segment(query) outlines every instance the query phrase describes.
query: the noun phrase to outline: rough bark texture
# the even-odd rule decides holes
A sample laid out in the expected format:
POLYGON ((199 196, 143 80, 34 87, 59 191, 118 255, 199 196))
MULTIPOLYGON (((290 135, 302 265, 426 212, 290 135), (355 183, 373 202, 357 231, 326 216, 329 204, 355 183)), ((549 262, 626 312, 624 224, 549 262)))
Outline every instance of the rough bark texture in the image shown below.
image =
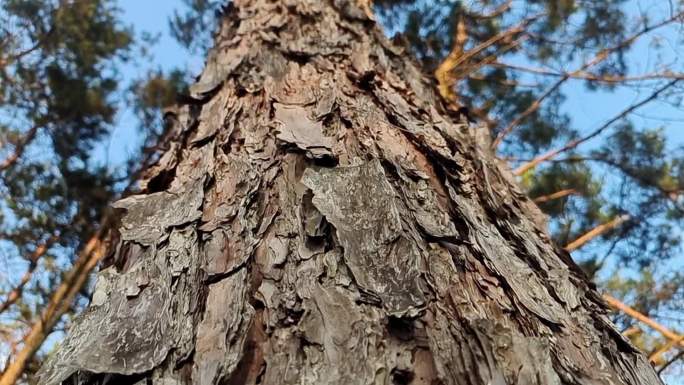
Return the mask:
POLYGON ((117 245, 99 276, 91 305, 41 372, 41 384, 481 384, 660 384, 648 362, 611 325, 601 300, 564 251, 550 243, 538 210, 522 193, 488 150, 487 133, 447 113, 433 94, 432 87, 402 49, 386 40, 365 11, 346 0, 291 0, 287 1, 241 0, 227 10, 215 45, 187 103, 166 114, 170 130, 159 160, 142 182, 146 192, 115 203, 124 212, 117 245))

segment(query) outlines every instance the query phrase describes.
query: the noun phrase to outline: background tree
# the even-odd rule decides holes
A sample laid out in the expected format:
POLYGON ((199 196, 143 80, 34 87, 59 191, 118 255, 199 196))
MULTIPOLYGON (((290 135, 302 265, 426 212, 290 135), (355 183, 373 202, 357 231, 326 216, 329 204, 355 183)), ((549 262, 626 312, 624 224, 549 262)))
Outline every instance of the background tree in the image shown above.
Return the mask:
MULTIPOLYGON (((133 170, 140 168, 141 155, 132 160, 130 170, 123 172, 110 168, 95 150, 108 139, 114 127, 117 113, 128 101, 143 100, 148 104, 171 103, 175 98, 160 90, 172 87, 169 81, 161 81, 157 75, 141 79, 135 93, 129 92, 119 70, 135 57, 135 61, 142 62, 140 54, 151 39, 137 34, 121 22, 116 2, 107 0, 70 1, 8 0, 0 4, 0 250, 3 268, 0 283, 0 334, 2 341, 0 352, 5 367, 26 349, 26 342, 38 325, 46 322, 51 326, 38 335, 41 343, 54 329, 57 333, 67 328, 70 317, 60 316, 87 302, 90 290, 83 279, 77 287, 68 280, 78 251, 89 248, 95 238, 106 230, 108 219, 105 208, 126 186, 133 170), (43 317, 51 306, 51 298, 66 285, 73 289, 64 303, 60 303, 51 319, 43 317)), ((26 363, 25 378, 31 382, 31 375, 42 359, 42 353, 26 363)), ((155 134, 154 125, 146 125, 146 133, 155 134)), ((142 109, 147 104, 135 102, 142 109)))

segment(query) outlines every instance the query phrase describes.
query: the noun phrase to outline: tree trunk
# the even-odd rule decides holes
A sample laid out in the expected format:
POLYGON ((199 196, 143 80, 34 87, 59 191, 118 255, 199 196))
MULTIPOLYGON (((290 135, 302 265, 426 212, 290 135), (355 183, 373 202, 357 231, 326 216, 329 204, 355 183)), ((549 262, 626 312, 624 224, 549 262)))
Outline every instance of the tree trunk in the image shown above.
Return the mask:
POLYGON ((575 384, 660 384, 646 359, 611 325, 600 297, 564 251, 551 243, 537 207, 518 190, 509 171, 499 165, 489 149, 488 133, 450 114, 433 95, 432 87, 401 48, 385 40, 368 11, 347 0, 237 0, 225 12, 215 45, 187 103, 166 114, 169 134, 160 145, 166 150, 141 183, 145 192, 114 204, 124 212, 106 267, 100 271, 91 304, 41 371, 40 384, 575 384))

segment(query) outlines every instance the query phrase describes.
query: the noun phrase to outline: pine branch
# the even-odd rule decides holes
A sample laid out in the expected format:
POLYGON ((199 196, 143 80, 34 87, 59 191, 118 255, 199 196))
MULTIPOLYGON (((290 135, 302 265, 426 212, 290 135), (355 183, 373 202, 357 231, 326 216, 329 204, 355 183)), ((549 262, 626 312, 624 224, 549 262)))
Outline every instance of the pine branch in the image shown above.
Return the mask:
POLYGON ((612 307, 639 321, 662 334, 663 336, 672 341, 677 341, 678 346, 684 347, 684 336, 678 334, 672 331, 645 315, 639 312, 615 298, 607 294, 603 294, 603 299, 612 307))
POLYGON ((576 194, 578 190, 572 189, 564 189, 553 193, 541 196, 532 199, 536 203, 541 203, 561 198, 570 195, 576 194))
POLYGON ((468 38, 468 34, 466 25, 463 16, 459 16, 456 27, 453 46, 450 52, 444 60, 443 60, 435 71, 434 75, 438 83, 438 90, 441 96, 450 103, 457 103, 457 97, 453 90, 453 77, 451 73, 455 68, 461 57, 463 56, 464 48, 468 38))
POLYGON ((22 296, 24 287, 30 280, 34 272, 38 265, 38 260, 46 253, 50 246, 57 242, 58 237, 54 235, 42 244, 36 247, 35 251, 26 259, 29 261, 29 265, 16 287, 10 292, 5 300, 0 305, 0 314, 4 312, 22 296))
POLYGON ((539 109, 543 101, 556 91, 567 80, 604 61, 613 53, 627 47, 644 35, 654 30, 662 27, 684 17, 684 11, 673 16, 654 25, 645 27, 633 35, 612 47, 601 50, 589 61, 576 70, 562 75, 560 79, 545 91, 524 111, 510 122, 497 136, 492 144, 492 148, 496 149, 503 139, 516 127, 528 117, 539 109))
MULTIPOLYGON (((24 370, 62 316, 68 311, 76 296, 84 285, 89 275, 103 257, 105 252, 105 245, 104 238, 114 222, 115 216, 112 210, 105 209, 99 226, 97 230, 86 243, 65 278, 53 293, 43 311, 38 321, 34 323, 29 331, 22 340, 23 346, 12 362, 5 366, 5 370, 0 375, 0 385, 13 385, 17 382, 24 370)), ((120 196, 124 196, 131 191, 142 172, 148 168, 153 162, 155 151, 148 151, 137 170, 131 174, 128 186, 120 196)))
POLYGON ((501 41, 509 39, 518 34, 524 32, 527 26, 535 20, 543 15, 540 14, 527 18, 517 25, 507 30, 501 32, 493 36, 467 52, 462 51, 468 37, 464 21, 460 17, 457 27, 457 32, 454 38, 455 42, 451 51, 438 67, 435 71, 435 77, 438 82, 438 89, 443 98, 451 103, 455 102, 456 95, 453 92, 455 77, 452 72, 461 65, 474 57, 486 49, 501 41))
POLYGON ((69 308, 75 297, 87 279, 89 274, 103 256, 105 251, 102 238, 109 226, 111 214, 105 216, 98 231, 90 238, 74 263, 73 267, 53 293, 39 319, 32 326, 28 333, 24 336, 22 349, 17 353, 16 357, 5 369, 0 378, 0 385, 12 385, 16 383, 27 365, 60 318, 69 308))
POLYGON ((684 341, 684 334, 679 339, 673 340, 675 339, 668 339, 666 343, 657 348, 654 352, 650 354, 648 358, 651 363, 656 364, 661 356, 665 353, 684 341))
POLYGON ((581 144, 597 136, 614 123, 628 115, 634 111, 657 98, 661 93, 675 85, 681 79, 674 79, 658 89, 644 99, 622 111, 589 134, 581 138, 575 139, 567 143, 563 146, 549 151, 516 168, 513 172, 516 175, 521 175, 530 169, 534 168, 540 163, 554 158, 558 155, 562 153, 575 148, 581 144))
POLYGON ((594 228, 568 244, 564 248, 566 251, 571 252, 581 247, 593 239, 618 226, 631 218, 629 215, 621 215, 606 223, 599 225, 594 228))
POLYGON ((16 144, 13 152, 4 160, 0 164, 0 172, 4 171, 16 163, 23 154, 27 145, 31 143, 34 140, 39 129, 39 125, 34 125, 16 144))
POLYGON ((684 73, 667 70, 660 72, 654 72, 631 76, 617 75, 600 75, 589 72, 572 73, 564 72, 560 72, 548 69, 535 67, 530 67, 500 62, 491 62, 489 65, 493 67, 504 68, 527 73, 552 77, 561 77, 568 75, 573 79, 592 81, 607 83, 621 83, 667 79, 684 79, 684 73))
POLYGON ((680 350, 675 356, 658 369, 657 373, 659 375, 672 364, 680 359, 684 357, 684 350, 680 350))

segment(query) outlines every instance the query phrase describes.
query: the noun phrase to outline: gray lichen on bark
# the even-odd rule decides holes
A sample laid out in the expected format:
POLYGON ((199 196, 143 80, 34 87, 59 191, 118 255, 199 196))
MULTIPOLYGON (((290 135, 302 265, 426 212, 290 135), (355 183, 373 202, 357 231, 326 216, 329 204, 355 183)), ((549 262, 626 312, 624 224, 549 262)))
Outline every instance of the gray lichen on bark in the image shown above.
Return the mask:
POLYGON ((428 384, 657 384, 661 383, 644 357, 611 326, 600 298, 565 252, 552 244, 543 227, 543 216, 516 186, 512 176, 488 150, 487 134, 461 120, 433 95, 432 86, 400 47, 388 42, 365 11, 350 0, 235 0, 225 15, 203 72, 190 92, 194 102, 171 109, 164 114, 169 129, 159 146, 159 162, 148 169, 140 183, 144 190, 113 205, 124 212, 117 242, 98 278, 91 305, 74 324, 65 340, 41 370, 40 384, 428 384))

